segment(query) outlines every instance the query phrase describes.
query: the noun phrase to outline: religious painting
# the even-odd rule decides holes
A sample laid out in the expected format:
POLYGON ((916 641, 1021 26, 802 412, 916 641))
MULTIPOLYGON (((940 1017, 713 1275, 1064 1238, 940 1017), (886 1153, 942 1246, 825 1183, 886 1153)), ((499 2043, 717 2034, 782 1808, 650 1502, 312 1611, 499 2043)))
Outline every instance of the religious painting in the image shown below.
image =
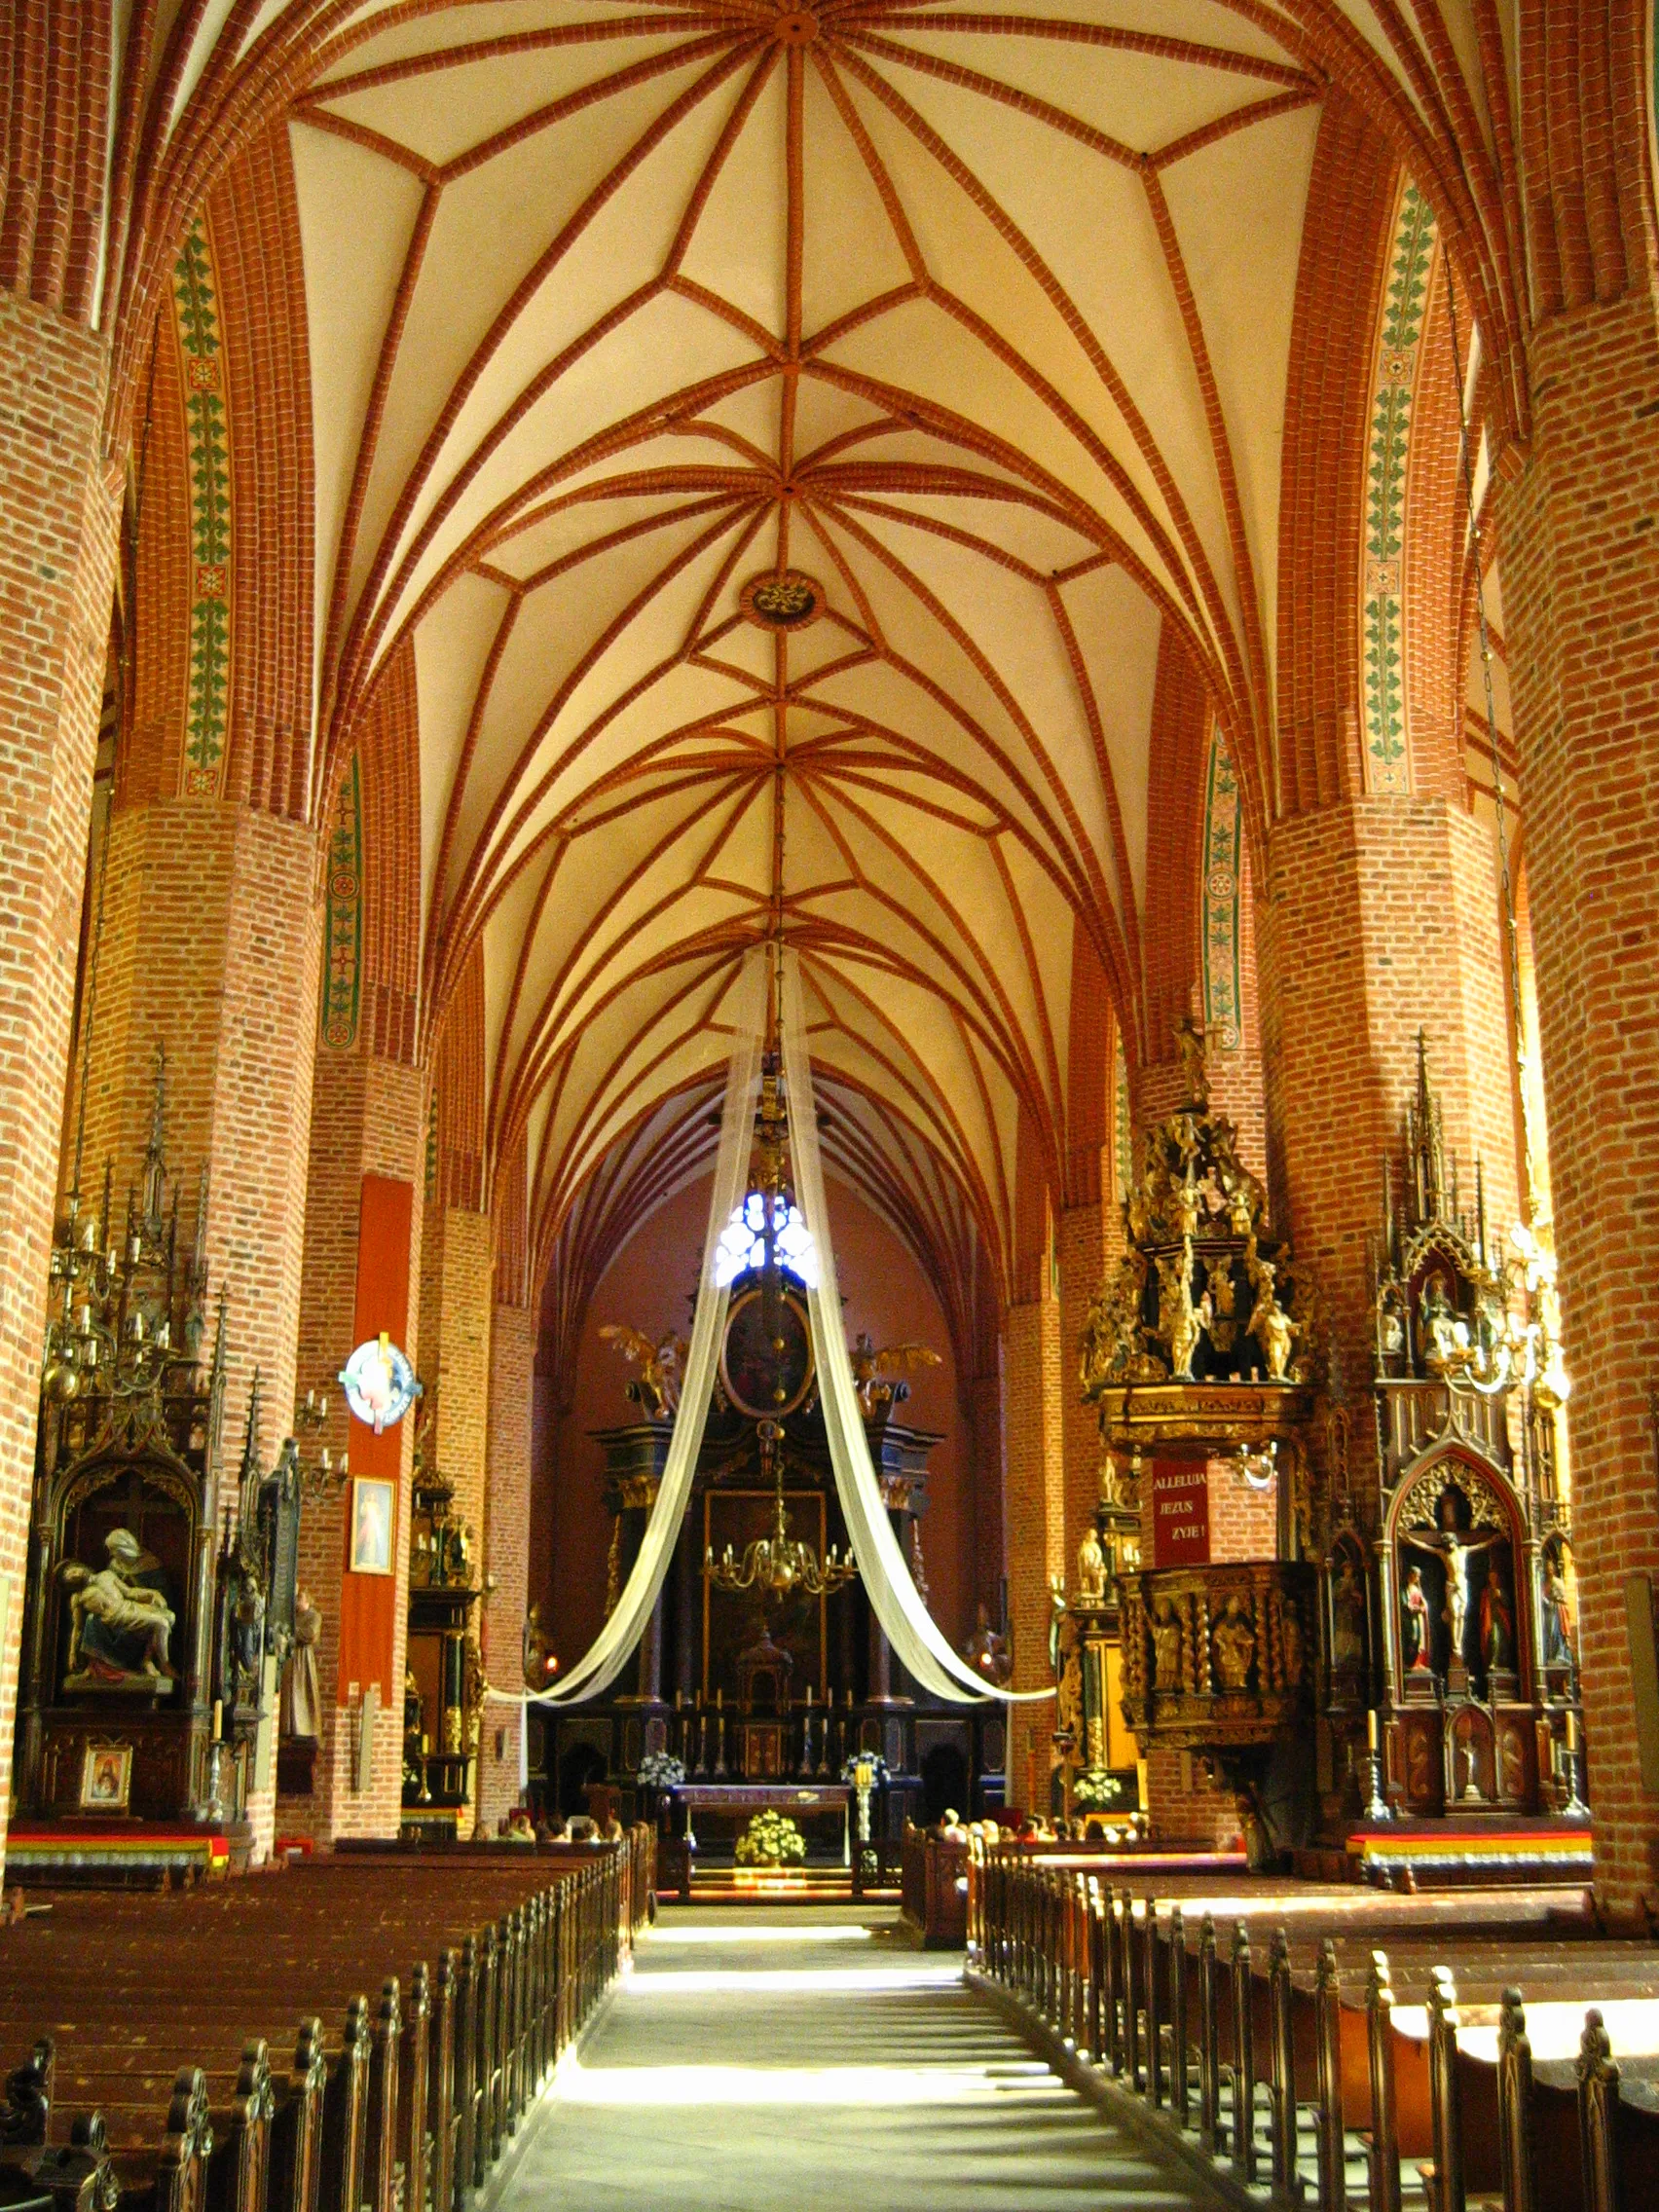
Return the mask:
POLYGON ((80 1810, 112 1814, 126 1812, 129 1805, 132 1753, 131 1744, 108 1744, 89 1742, 84 1746, 79 1799, 80 1810))
MULTIPOLYGON (((729 1707, 740 1703, 743 1690, 738 1660, 769 1636, 793 1661, 788 1672, 793 1698, 803 1701, 809 1685, 820 1701, 827 1691, 825 1600, 796 1589, 780 1598, 762 1598, 757 1590, 728 1592, 704 1579, 703 1696, 712 1703, 719 1692, 729 1707)), ((704 1495, 704 1543, 720 1559, 728 1545, 739 1560, 750 1542, 770 1535, 776 1504, 776 1492, 709 1490, 704 1495)), ((811 1542, 822 1560, 827 1547, 825 1495, 817 1491, 787 1491, 784 1498, 791 1533, 811 1542)))
POLYGON ((733 1300, 720 1355, 720 1378, 727 1397, 740 1412, 752 1418, 781 1419, 803 1401, 813 1380, 814 1362, 807 1314, 802 1301, 793 1292, 784 1291, 779 1300, 776 1338, 768 1327, 763 1290, 755 1287, 733 1300))
POLYGON ((393 1571, 392 1556, 395 1508, 395 1484, 389 1479, 355 1477, 352 1481, 352 1504, 350 1524, 350 1571, 361 1573, 388 1575, 393 1571))

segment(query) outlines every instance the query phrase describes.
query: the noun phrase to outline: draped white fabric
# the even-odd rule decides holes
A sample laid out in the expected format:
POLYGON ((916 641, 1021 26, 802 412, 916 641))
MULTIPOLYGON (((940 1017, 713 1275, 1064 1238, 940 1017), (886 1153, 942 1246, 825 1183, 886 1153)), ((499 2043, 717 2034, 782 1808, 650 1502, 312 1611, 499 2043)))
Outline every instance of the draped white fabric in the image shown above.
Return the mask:
POLYGON ((987 1683, 960 1658, 930 1614, 915 1586, 889 1519, 871 1458, 846 1346, 824 1187, 797 957, 786 948, 780 1016, 792 1161, 796 1200, 818 1250, 817 1287, 807 1291, 820 1394, 837 1491, 866 1594, 892 1648, 919 1688, 929 1695, 961 1702, 993 1697, 1015 1703, 1051 1698, 1053 1690, 1015 1694, 987 1683))
POLYGON ((527 1702, 551 1705, 598 1697, 610 1685, 635 1650, 666 1578, 687 1504, 713 1391, 729 1302, 729 1289, 715 1287, 716 1246, 744 1192, 749 1166, 767 1003, 767 950, 758 946, 747 955, 732 1004, 733 1035, 720 1134, 688 1353, 665 1468, 638 1554, 617 1604, 594 1643, 563 1680, 527 1702))

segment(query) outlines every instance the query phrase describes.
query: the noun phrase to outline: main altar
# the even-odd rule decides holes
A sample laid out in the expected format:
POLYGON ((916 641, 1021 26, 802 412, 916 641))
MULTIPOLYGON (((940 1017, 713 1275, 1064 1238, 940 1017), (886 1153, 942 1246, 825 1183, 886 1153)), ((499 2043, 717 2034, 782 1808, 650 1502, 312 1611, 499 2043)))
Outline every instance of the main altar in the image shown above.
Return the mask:
MULTIPOLYGON (((693 1792, 742 1789, 749 1810, 789 1812, 808 1796, 843 1805, 849 1774, 861 1766, 877 1862, 892 1855, 904 1823, 1001 1802, 1007 1733, 1000 1707, 928 1697, 899 1664, 854 1562, 836 1484, 802 1270, 810 1264, 786 1180, 783 1116, 775 1061, 769 1061, 755 1127, 756 1185, 727 1231, 729 1297, 713 1395, 669 1566, 619 1685, 610 1696, 542 1713, 542 1791, 560 1813, 580 1813, 599 1790, 625 1809, 660 1801, 670 1840, 684 1840, 693 1792)), ((607 1612, 614 1610, 652 1522, 675 1432, 683 1346, 609 1322, 603 1333, 635 1366, 626 1390, 642 1419, 595 1433, 604 1453, 604 1496, 611 1518, 607 1612)), ((863 1337, 850 1352, 858 1414, 896 1546, 924 1600, 928 1456, 941 1437, 898 1419, 909 1393, 903 1375, 938 1357, 919 1344, 878 1347, 863 1337)), ((726 1856, 735 1840, 714 1824, 704 1849, 726 1856)), ((817 1838, 815 1856, 844 1856, 843 1836, 817 1838)))

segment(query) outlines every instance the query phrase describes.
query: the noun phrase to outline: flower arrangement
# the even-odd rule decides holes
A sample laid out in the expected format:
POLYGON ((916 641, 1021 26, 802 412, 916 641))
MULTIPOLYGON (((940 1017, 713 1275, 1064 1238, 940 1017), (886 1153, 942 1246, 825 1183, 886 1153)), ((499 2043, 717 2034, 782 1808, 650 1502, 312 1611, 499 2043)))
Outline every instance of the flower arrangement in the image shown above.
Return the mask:
POLYGON ((806 1852, 805 1840, 800 1830, 793 1821, 775 1811, 767 1810, 755 1815, 735 1846, 735 1856, 739 1863, 747 1865, 771 1866, 804 1860, 806 1852))
POLYGON ((1133 1802, 1132 1780, 1106 1770, 1089 1768, 1079 1770, 1072 1779, 1071 1793, 1073 1804, 1079 1808, 1106 1810, 1126 1810, 1133 1802))
POLYGON ((878 1789, 890 1780, 890 1770, 885 1760, 878 1753, 864 1751, 849 1755, 840 1772, 841 1781, 849 1785, 855 1784, 857 1779, 856 1769, 862 1764, 870 1769, 870 1787, 878 1789))
POLYGON ((677 1787, 685 1780, 685 1770, 682 1761, 667 1751, 649 1751, 643 1760, 636 1779, 638 1788, 663 1790, 677 1787))

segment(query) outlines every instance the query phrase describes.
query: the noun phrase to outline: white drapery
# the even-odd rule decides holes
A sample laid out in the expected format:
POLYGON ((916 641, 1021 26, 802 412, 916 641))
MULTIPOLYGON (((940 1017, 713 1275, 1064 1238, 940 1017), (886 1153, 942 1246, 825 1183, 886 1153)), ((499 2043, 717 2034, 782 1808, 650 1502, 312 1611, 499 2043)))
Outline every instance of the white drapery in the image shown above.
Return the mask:
POLYGON ((565 1678, 528 1702, 553 1705, 597 1697, 612 1683, 634 1651, 660 1595, 688 1501, 712 1395, 729 1303, 729 1289, 715 1287, 715 1259, 718 1242, 746 1188, 767 1006, 767 950, 756 946, 746 957, 732 1004, 733 1036, 719 1139, 688 1353, 664 1471, 639 1551, 617 1604, 592 1646, 565 1678))
POLYGON ((895 1654, 924 1693, 958 1702, 995 1698, 1010 1702, 1039 1701, 1053 1696, 1053 1689, 1016 1694, 986 1682, 955 1652, 920 1597, 890 1521, 873 1465, 846 1346, 825 1194, 797 955, 784 949, 780 1031, 795 1198, 818 1250, 817 1285, 807 1293, 820 1396, 840 1503, 867 1597, 895 1654))
MULTIPOLYGON (((820 1395, 840 1503, 868 1600, 899 1660, 925 1693, 948 1700, 1041 1701, 1054 1691, 1014 1693, 982 1680, 956 1653, 920 1598, 891 1525, 870 1456, 845 1339, 824 1187, 798 967, 793 949, 782 958, 782 1056, 795 1198, 818 1254, 817 1281, 806 1293, 820 1395)), ((540 1693, 490 1692, 500 1703, 552 1706, 600 1696, 631 1657, 660 1594, 687 1505, 713 1390, 730 1292, 715 1285, 717 1246, 747 1188, 768 992, 769 946, 747 954, 733 1004, 733 1043, 690 1344, 667 1461, 642 1544, 617 1604, 595 1642, 564 1680, 540 1693)), ((520 1724, 521 1788, 526 1777, 526 1728, 520 1724)))

